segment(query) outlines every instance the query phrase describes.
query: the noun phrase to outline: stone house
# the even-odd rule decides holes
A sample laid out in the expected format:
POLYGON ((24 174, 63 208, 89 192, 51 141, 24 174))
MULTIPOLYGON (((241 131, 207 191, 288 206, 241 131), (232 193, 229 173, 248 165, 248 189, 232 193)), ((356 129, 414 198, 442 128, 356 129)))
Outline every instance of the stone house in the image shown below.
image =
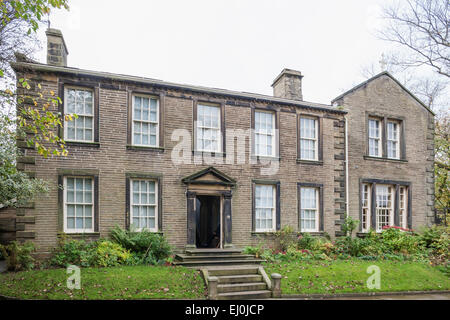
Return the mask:
POLYGON ((302 95, 302 73, 285 68, 273 82, 273 96, 178 84, 153 79, 67 67, 67 48, 60 30, 48 29, 47 64, 24 60, 12 64, 19 78, 29 78, 32 85, 41 84, 43 90, 56 92, 63 102, 57 110, 63 114, 76 113, 79 119, 65 122, 59 133, 67 142, 68 156, 43 158, 19 141, 25 156, 18 158, 18 167, 33 176, 50 182, 50 191, 23 208, 0 210, 0 239, 34 240, 43 255, 51 251, 61 234, 77 238, 95 239, 106 236, 115 225, 127 228, 146 229, 164 234, 171 245, 181 251, 186 248, 239 248, 274 238, 274 232, 288 225, 301 232, 334 237, 341 235, 341 226, 347 214, 361 221, 359 233, 389 225, 413 228, 432 223, 434 186, 433 167, 433 113, 389 74, 384 72, 343 94, 328 105, 303 101, 302 95))

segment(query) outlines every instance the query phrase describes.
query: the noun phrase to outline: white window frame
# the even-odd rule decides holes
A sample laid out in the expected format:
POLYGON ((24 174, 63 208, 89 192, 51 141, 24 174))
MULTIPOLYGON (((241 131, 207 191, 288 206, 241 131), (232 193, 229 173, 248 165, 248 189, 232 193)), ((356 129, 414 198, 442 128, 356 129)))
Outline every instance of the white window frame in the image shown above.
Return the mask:
POLYGON ((362 219, 361 224, 361 228, 362 232, 367 232, 370 230, 371 226, 371 196, 372 188, 371 184, 365 183, 363 185, 362 183, 361 198, 361 205, 362 211, 361 215, 362 219), (364 225, 364 219, 365 221, 365 228, 364 225), (367 188, 367 191, 364 189, 367 188))
MULTIPOLYGON (((130 204, 130 216, 129 214, 130 220, 130 226, 133 225, 133 206, 135 205, 142 206, 144 205, 140 203, 138 204, 134 204, 133 193, 133 182, 137 181, 154 182, 155 184, 155 203, 154 205, 148 204, 146 205, 147 207, 152 206, 154 206, 155 210, 155 227, 153 228, 139 228, 135 227, 135 230, 139 232, 143 231, 144 229, 149 231, 152 232, 158 232, 158 225, 159 199, 158 191, 159 189, 158 180, 154 179, 136 178, 132 178, 134 179, 130 179, 130 195, 129 193, 130 200, 129 198, 130 204)), ((148 218, 150 216, 147 216, 147 220, 148 218)))
POLYGON ((203 103, 198 103, 196 107, 197 109, 195 123, 195 150, 199 152, 216 153, 221 153, 223 146, 222 147, 224 137, 222 135, 222 106, 217 104, 211 104, 201 102, 203 103), (199 111, 200 107, 204 107, 217 108, 219 112, 218 123, 218 128, 206 127, 202 124, 200 127, 200 122, 198 121, 199 117, 199 111), (206 129, 213 130, 217 131, 218 137, 217 150, 207 150, 200 147, 198 142, 199 134, 200 129, 206 129))
MULTIPOLYGON (((259 110, 255 110, 254 113, 255 118, 254 139, 254 149, 255 147, 254 154, 255 156, 268 157, 275 157, 276 155, 276 147, 275 142, 276 144, 275 138, 276 134, 276 122, 275 124, 276 119, 275 112, 271 111, 259 110), (270 133, 268 130, 262 131, 256 129, 256 115, 257 113, 264 114, 270 114, 272 117, 272 122, 273 126, 270 133), (267 137, 269 136, 271 137, 270 142, 271 140, 272 153, 270 154, 265 153, 257 152, 258 148, 257 147, 258 142, 257 135, 265 137, 267 142, 267 137)), ((266 145, 266 152, 267 150, 267 143, 266 145)))
POLYGON ((386 141, 387 145, 386 147, 387 153, 387 158, 394 159, 400 159, 400 132, 401 126, 400 128, 400 123, 397 121, 388 120, 386 126, 387 137, 386 141), (391 157, 389 154, 389 142, 394 142, 395 144, 395 157, 391 157), (396 137, 394 139, 390 139, 390 135, 389 124, 393 124, 395 128, 396 137))
POLYGON ((318 161, 318 153, 319 155, 318 149, 319 133, 318 129, 319 123, 318 119, 314 117, 302 116, 300 116, 299 123, 300 127, 299 134, 300 152, 299 156, 301 160, 314 161, 318 161), (314 122, 314 126, 315 136, 314 138, 304 137, 302 135, 302 119, 309 120, 313 120, 314 122), (314 145, 314 158, 307 158, 302 156, 302 141, 304 140, 313 141, 314 145))
POLYGON ((383 137, 382 126, 382 120, 374 118, 369 118, 368 123, 368 150, 369 156, 376 157, 382 157, 382 141, 383 137), (377 122, 378 132, 379 133, 378 137, 372 136, 371 135, 370 125, 371 121, 377 122), (370 144, 370 140, 377 140, 378 142, 378 154, 372 154, 371 151, 370 144))
POLYGON ((399 186, 399 217, 400 227, 405 228, 406 230, 407 226, 408 204, 408 190, 406 186, 399 186))
POLYGON ((300 220, 301 232, 318 232, 319 230, 320 206, 319 208, 320 203, 319 198, 320 197, 319 188, 315 187, 302 187, 304 186, 300 187, 300 197, 302 197, 302 190, 307 189, 314 189, 316 204, 315 203, 315 208, 310 208, 304 207, 304 202, 302 198, 300 200, 300 220), (310 210, 310 211, 314 210, 315 212, 315 227, 311 229, 312 228, 306 228, 304 227, 304 223, 302 223, 302 218, 302 214, 303 210, 310 210))
POLYGON ((380 217, 381 210, 389 210, 388 220, 389 218, 388 225, 393 227, 394 223, 394 214, 395 192, 395 186, 391 185, 378 185, 377 183, 376 188, 376 197, 377 199, 374 200, 376 204, 376 231, 379 232, 383 231, 383 226, 381 226, 380 217), (387 201, 389 201, 389 187, 391 190, 390 195, 391 199, 390 203, 390 207, 379 207, 378 202, 378 198, 381 192, 380 193, 381 188, 387 188, 387 197, 388 195, 387 201))
MULTIPOLYGON (((93 233, 95 229, 94 230, 95 222, 95 191, 94 193, 95 187, 95 180, 93 177, 79 176, 64 176, 63 181, 63 187, 64 185, 63 194, 63 229, 65 233, 93 233), (90 179, 92 183, 91 186, 91 190, 92 194, 90 203, 79 203, 75 202, 71 203, 67 203, 67 178, 80 179, 90 179), (67 225, 67 205, 80 205, 84 206, 87 205, 91 205, 92 209, 92 224, 91 228, 87 229, 83 228, 84 229, 73 228, 69 229, 67 225)), ((74 188, 74 200, 76 199, 76 192, 74 188)), ((76 227, 76 218, 75 218, 75 225, 76 227)), ((76 209, 75 210, 75 216, 76 217, 76 209)), ((75 188, 76 184, 75 182, 74 186, 75 188)))
MULTIPOLYGON (((64 118, 64 140, 71 142, 94 142, 96 126, 95 121, 95 93, 93 89, 79 86, 64 86, 64 115, 70 115, 77 114, 77 116, 88 117, 92 117, 92 136, 90 140, 82 139, 84 140, 70 139, 68 137, 68 132, 67 134, 68 127, 67 123, 70 122, 64 118), (68 113, 68 105, 67 101, 68 97, 68 89, 84 91, 90 91, 92 94, 92 115, 86 114, 68 113)), ((73 118, 72 122, 76 122, 77 119, 73 118)), ((75 138, 76 136, 76 128, 75 130, 75 138)))
POLYGON ((274 185, 256 184, 255 186, 255 232, 275 232, 276 230, 276 195, 277 197, 276 190, 276 186, 274 185), (272 200, 273 207, 257 207, 257 203, 256 198, 257 191, 256 190, 259 187, 268 187, 272 188, 272 192, 273 202, 272 200), (264 209, 262 210, 271 209, 272 211, 272 227, 270 228, 257 228, 256 222, 258 217, 258 209, 264 209))
MULTIPOLYGON (((155 148, 159 147, 159 143, 160 138, 159 134, 160 128, 160 104, 159 97, 157 96, 145 94, 132 94, 132 108, 131 141, 132 146, 139 146, 144 147, 155 148), (152 99, 156 100, 156 123, 155 121, 139 119, 135 119, 135 97, 149 99, 149 120, 150 118, 150 100, 152 99), (135 122, 139 122, 142 125, 144 122, 150 126, 152 124, 156 124, 156 141, 155 145, 150 145, 150 134, 148 138, 149 144, 136 144, 134 140, 135 126, 134 127, 135 122)), ((141 135, 141 143, 142 141, 142 133, 141 135)))

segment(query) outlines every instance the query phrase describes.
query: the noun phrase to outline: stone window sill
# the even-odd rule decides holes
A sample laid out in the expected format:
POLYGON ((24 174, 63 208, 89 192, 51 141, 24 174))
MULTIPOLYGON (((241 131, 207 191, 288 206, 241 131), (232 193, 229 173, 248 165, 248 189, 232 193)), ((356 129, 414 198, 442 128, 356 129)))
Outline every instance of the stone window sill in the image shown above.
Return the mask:
POLYGON ((128 145, 126 146, 128 150, 143 151, 160 152, 162 152, 161 153, 165 151, 165 148, 161 147, 158 147, 142 146, 128 145))
POLYGON ((266 161, 280 161, 281 159, 281 157, 271 156, 261 156, 253 155, 251 156, 252 160, 257 161, 261 161, 259 160, 266 161))
POLYGON ((68 146, 81 147, 100 148, 100 143, 98 142, 84 142, 70 141, 66 141, 66 145, 68 146))
POLYGON ((298 164, 315 165, 323 165, 323 161, 321 160, 316 161, 306 160, 298 159, 296 160, 298 164))
POLYGON ((75 237, 100 237, 100 232, 96 232, 80 233, 75 233, 59 232, 58 234, 59 238, 60 236, 75 237))
POLYGON ((385 162, 402 163, 406 163, 409 162, 405 159, 394 159, 382 157, 376 157, 364 155, 364 159, 367 160, 372 160, 385 162))
POLYGON ((256 236, 256 237, 260 236, 269 237, 275 237, 276 235, 276 231, 268 232, 262 232, 252 231, 251 234, 252 236, 256 236))
POLYGON ((192 151, 193 156, 195 156, 200 157, 198 156, 205 157, 210 157, 214 158, 215 157, 217 158, 226 157, 226 153, 222 152, 215 152, 199 151, 193 150, 195 151, 192 151))
POLYGON ((308 234, 312 236, 324 236, 325 233, 323 231, 309 232, 303 231, 305 232, 300 232, 300 234, 308 234))

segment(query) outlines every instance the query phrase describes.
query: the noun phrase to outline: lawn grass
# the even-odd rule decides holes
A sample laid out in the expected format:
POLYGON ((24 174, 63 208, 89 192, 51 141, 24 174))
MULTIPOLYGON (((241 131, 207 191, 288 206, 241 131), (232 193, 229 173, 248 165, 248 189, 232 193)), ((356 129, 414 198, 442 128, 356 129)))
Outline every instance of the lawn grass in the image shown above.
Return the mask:
POLYGON ((287 262, 265 263, 265 269, 267 274, 278 273, 282 275, 282 294, 326 294, 360 292, 414 291, 439 290, 450 290, 450 278, 437 268, 424 263, 412 262, 384 261, 364 261, 356 260, 347 260, 299 262, 287 262), (371 275, 366 272, 367 268, 372 265, 379 266, 381 273, 381 289, 367 289, 366 282, 371 275))
MULTIPOLYGON (((0 295, 28 299, 202 299, 206 297, 206 288, 199 272, 181 267, 153 266, 125 266, 110 268, 81 268, 81 290, 68 290, 66 283, 68 276, 65 269, 58 269, 38 270, 0 274, 0 295)), ((282 294, 311 294, 315 293, 324 294, 362 292, 415 291, 438 290, 450 290, 450 278, 440 270, 425 263, 388 261, 363 261, 355 260, 312 261, 264 263, 265 269, 268 275, 275 272, 282 274, 282 294), (381 269, 381 289, 367 289, 366 282, 370 274, 366 273, 367 266, 376 265, 381 269)))
POLYGON ((38 270, 0 274, 0 295, 28 299, 201 299, 205 297, 206 291, 200 272, 181 267, 153 266, 122 266, 124 267, 100 268, 81 268, 81 289, 68 289, 66 285, 67 279, 70 275, 66 274, 66 269, 60 269, 38 270))

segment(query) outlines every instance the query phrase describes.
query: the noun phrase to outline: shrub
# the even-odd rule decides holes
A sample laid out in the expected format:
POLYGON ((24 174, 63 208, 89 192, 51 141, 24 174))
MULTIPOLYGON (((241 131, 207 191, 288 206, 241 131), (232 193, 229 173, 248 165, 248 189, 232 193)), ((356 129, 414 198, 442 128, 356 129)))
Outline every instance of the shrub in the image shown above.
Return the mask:
POLYGON ((261 244, 259 243, 258 245, 254 247, 252 246, 248 246, 244 247, 243 252, 244 254, 253 255, 257 258, 259 258, 263 255, 264 251, 261 244))
POLYGON ((292 226, 287 225, 280 230, 275 233, 275 235, 277 242, 277 246, 278 250, 285 251, 287 250, 289 246, 295 243, 295 240, 296 234, 294 231, 292 226))
POLYGON ((164 236, 144 230, 140 232, 137 232, 133 230, 128 231, 116 226, 111 232, 111 237, 112 241, 120 245, 131 252, 137 257, 140 257, 143 264, 153 264, 160 263, 170 256, 172 250, 164 236))
POLYGON ((419 238, 411 232, 406 232, 396 228, 387 228, 380 234, 380 239, 383 245, 383 252, 391 254, 414 254, 423 249, 419 238))
POLYGON ((28 270, 32 269, 34 266, 34 259, 31 254, 35 251, 35 245, 31 242, 26 242, 22 244, 16 241, 14 241, 7 245, 0 245, 0 250, 3 256, 6 260, 7 265, 7 269, 11 271, 28 270))
POLYGON ((344 220, 344 222, 342 225, 342 231, 344 232, 345 236, 352 236, 353 232, 357 227, 359 223, 359 220, 355 220, 349 216, 344 220))
POLYGON ((441 226, 433 226, 429 228, 425 228, 420 236, 420 240, 423 244, 423 245, 432 250, 433 254, 446 258, 448 258, 449 254, 450 241, 449 234, 449 227, 441 226))
POLYGON ((129 251, 125 249, 120 245, 107 240, 99 241, 96 251, 96 262, 95 260, 97 266, 106 267, 115 266, 123 264, 128 263, 131 257, 131 255, 129 251))
POLYGON ((86 242, 83 240, 68 240, 64 237, 59 240, 58 247, 53 250, 53 255, 50 260, 50 264, 54 266, 65 267, 69 265, 75 265, 84 267, 88 267, 96 265, 97 254, 96 250, 97 242, 86 242))
POLYGON ((297 245, 299 249, 302 249, 311 250, 317 241, 317 238, 315 238, 308 233, 304 233, 300 235, 299 235, 297 239, 297 245))

